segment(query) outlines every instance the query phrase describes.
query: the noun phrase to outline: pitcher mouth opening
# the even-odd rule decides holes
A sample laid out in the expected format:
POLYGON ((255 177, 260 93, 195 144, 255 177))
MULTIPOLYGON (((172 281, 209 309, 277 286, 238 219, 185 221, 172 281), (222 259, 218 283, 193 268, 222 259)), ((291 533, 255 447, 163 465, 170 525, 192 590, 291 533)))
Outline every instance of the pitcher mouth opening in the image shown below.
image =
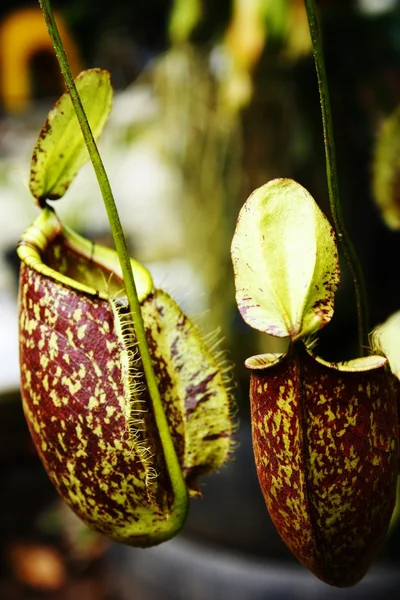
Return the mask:
MULTIPOLYGON (((105 299, 124 293, 124 287, 122 274, 117 253, 111 249, 93 242, 79 235, 69 228, 62 225, 52 208, 46 207, 21 237, 17 250, 20 260, 28 266, 41 274, 78 291, 105 299)), ((140 303, 153 291, 153 282, 150 274, 147 269, 135 260, 131 258, 131 263, 140 303)))
MULTIPOLYGON (((337 363, 327 361, 312 352, 306 345, 301 342, 296 342, 296 347, 300 352, 304 352, 312 359, 324 367, 331 370, 352 373, 358 373, 380 368, 388 363, 386 357, 379 355, 371 355, 337 363)), ((284 360, 292 350, 290 346, 286 353, 268 353, 255 355, 246 359, 245 366, 249 369, 253 371, 268 369, 276 366, 284 360)))

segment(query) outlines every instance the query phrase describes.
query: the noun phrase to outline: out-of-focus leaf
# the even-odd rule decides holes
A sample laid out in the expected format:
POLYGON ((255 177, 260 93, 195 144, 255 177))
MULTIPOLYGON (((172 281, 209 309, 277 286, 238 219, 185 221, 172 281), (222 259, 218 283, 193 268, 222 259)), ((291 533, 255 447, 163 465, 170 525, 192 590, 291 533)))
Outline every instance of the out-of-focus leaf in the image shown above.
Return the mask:
POLYGON ((264 332, 280 337, 290 336, 292 340, 316 332, 330 320, 333 314, 334 295, 339 281, 339 265, 334 233, 329 223, 309 193, 302 186, 290 179, 276 179, 256 190, 245 203, 240 213, 232 244, 232 256, 235 274, 237 303, 242 316, 249 325, 264 332))
MULTIPOLYGON (((30 190, 40 206, 45 199, 58 199, 64 194, 79 170, 89 159, 89 157, 71 99, 67 92, 58 101, 49 113, 34 149, 32 157, 30 179, 30 190)), ((76 85, 95 139, 99 137, 108 118, 111 109, 113 92, 111 85, 109 72, 98 69, 84 71, 76 78, 76 85)))
POLYGON ((264 7, 264 0, 234 0, 232 7, 232 17, 224 37, 223 45, 226 56, 225 67, 221 83, 221 95, 222 103, 228 112, 235 112, 243 108, 249 103, 253 93, 253 87, 251 72, 259 60, 265 45, 267 35, 265 18, 263 13, 264 7))
POLYGON ((263 1, 257 0, 234 0, 232 18, 225 37, 225 44, 234 63, 240 68, 248 71, 256 64, 264 47, 266 36, 266 26, 265 22, 263 1))
POLYGON ((285 57, 290 60, 295 61, 299 60, 304 56, 309 55, 311 51, 311 40, 307 16, 304 1, 302 0, 291 0, 289 13, 286 18, 287 28, 287 37, 285 46, 283 52, 285 57))
MULTIPOLYGON (((269 35, 276 40, 281 40, 286 38, 291 8, 291 0, 256 0, 256 3, 258 3, 260 12, 266 23, 269 35)), ((245 5, 247 0, 242 0, 245 5)))
POLYGON ((200 0, 174 0, 169 23, 169 32, 170 38, 173 43, 179 43, 187 41, 194 28, 198 23, 202 15, 202 5, 200 0))
POLYGON ((400 107, 398 107, 391 116, 386 119, 378 135, 375 148, 375 152, 373 164, 373 193, 386 224, 393 229, 400 229, 400 107))

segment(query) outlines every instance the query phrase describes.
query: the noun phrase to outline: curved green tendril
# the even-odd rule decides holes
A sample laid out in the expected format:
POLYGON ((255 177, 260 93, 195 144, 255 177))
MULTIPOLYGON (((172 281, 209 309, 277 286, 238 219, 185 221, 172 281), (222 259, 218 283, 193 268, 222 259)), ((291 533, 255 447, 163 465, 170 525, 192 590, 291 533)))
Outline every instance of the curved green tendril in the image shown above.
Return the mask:
POLYGON ((166 464, 170 479, 174 498, 170 517, 165 524, 165 529, 153 533, 153 538, 158 538, 159 542, 168 539, 177 533, 182 526, 186 518, 188 510, 188 493, 186 485, 173 443, 155 377, 136 288, 125 238, 113 196, 108 178, 72 76, 66 55, 53 14, 49 0, 38 0, 40 4, 66 86, 71 98, 101 191, 106 209, 123 276, 125 288, 131 312, 143 368, 166 464))
POLYGON ((359 259, 344 223, 340 202, 336 158, 329 92, 322 43, 321 34, 314 0, 305 0, 305 4, 311 37, 318 82, 323 124, 327 179, 331 211, 335 229, 345 257, 354 283, 356 299, 358 330, 358 337, 361 356, 365 355, 368 344, 368 308, 364 277, 359 259))

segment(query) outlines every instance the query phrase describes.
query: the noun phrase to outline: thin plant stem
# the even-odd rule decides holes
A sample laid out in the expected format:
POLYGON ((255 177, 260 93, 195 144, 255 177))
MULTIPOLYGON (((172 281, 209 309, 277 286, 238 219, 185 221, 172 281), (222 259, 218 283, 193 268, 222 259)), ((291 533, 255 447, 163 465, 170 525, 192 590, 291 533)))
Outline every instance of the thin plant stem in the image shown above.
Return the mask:
POLYGON ((318 82, 321 106, 326 160, 326 170, 330 204, 334 226, 351 274, 354 283, 357 309, 358 338, 361 355, 365 355, 368 344, 368 304, 362 267, 350 237, 345 226, 340 201, 332 118, 327 77, 324 58, 321 34, 316 8, 314 0, 305 0, 305 4, 311 37, 318 82))
POLYGON ((163 450, 164 457, 171 483, 174 498, 170 517, 165 523, 165 530, 156 532, 159 541, 170 538, 180 529, 184 522, 188 511, 188 491, 174 446, 159 392, 148 345, 139 301, 126 242, 108 178, 89 124, 72 76, 66 55, 51 8, 50 0, 38 0, 40 4, 66 86, 71 98, 95 172, 102 194, 122 272, 126 293, 130 308, 138 346, 158 432, 163 450))

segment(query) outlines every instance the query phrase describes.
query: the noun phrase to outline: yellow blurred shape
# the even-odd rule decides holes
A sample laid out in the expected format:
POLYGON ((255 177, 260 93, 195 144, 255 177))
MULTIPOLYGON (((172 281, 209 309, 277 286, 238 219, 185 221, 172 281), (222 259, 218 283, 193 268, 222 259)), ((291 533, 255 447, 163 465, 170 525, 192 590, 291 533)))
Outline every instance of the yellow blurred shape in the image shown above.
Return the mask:
MULTIPOLYGON (((32 91, 30 65, 33 57, 40 52, 47 51, 52 54, 54 53, 43 15, 39 8, 26 8, 16 10, 7 15, 0 24, 0 97, 5 110, 11 112, 21 112, 28 106, 32 97, 32 91)), ((57 24, 75 77, 81 69, 77 49, 64 21, 60 16, 56 15, 57 24)))
POLYGON ((285 57, 290 60, 297 60, 304 56, 308 55, 311 51, 311 40, 310 36, 307 16, 303 0, 291 0, 291 9, 288 16, 288 31, 286 47, 284 53, 285 57))
POLYGON ((266 40, 266 24, 263 12, 263 0, 234 0, 232 17, 225 36, 224 44, 231 61, 231 68, 223 89, 222 96, 228 107, 236 111, 247 105, 251 98, 253 91, 251 72, 261 56, 266 40))
POLYGON ((242 68, 248 70, 255 66, 263 50, 266 37, 266 28, 263 10, 263 2, 259 0, 234 0, 233 9, 233 16, 226 35, 226 44, 237 65, 242 68))

